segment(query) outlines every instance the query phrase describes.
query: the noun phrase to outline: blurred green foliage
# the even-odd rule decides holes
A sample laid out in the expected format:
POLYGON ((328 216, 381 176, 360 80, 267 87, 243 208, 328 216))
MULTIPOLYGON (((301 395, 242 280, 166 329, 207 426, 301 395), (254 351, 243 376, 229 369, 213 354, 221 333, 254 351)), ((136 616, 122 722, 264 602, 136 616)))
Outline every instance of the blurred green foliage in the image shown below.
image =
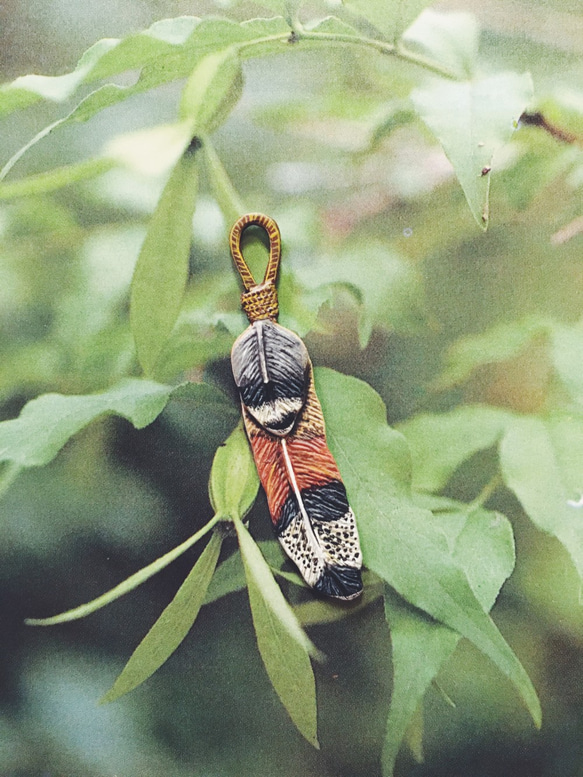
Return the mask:
MULTIPOLYGON (((409 2, 264 0, 257 3, 108 2, 94 7, 12 0, 1 10, 5 85, 0 88, 3 176, 0 186, 0 353, 3 629, 0 774, 12 777, 51 775, 331 775, 522 775, 548 777, 583 773, 583 624, 580 595, 583 560, 583 330, 581 325, 583 212, 583 12, 573 0, 409 2), (285 249, 279 287, 281 322, 306 338, 316 371, 331 444, 357 515, 367 568, 363 601, 343 605, 314 599, 274 543, 263 496, 250 509, 250 536, 241 522, 256 497, 257 481, 240 429, 227 356, 244 323, 227 244, 228 227, 246 210, 267 212, 279 222, 285 249), (67 611, 62 621, 88 613, 74 609, 108 592, 84 620, 33 631, 23 621, 67 611), (96 705, 140 642, 107 698, 118 697, 159 671, 116 704, 96 705), (517 695, 537 721, 542 704, 543 730, 536 732, 517 695), (211 529, 210 543, 181 555, 211 529), (103 611, 100 605, 132 590, 103 611)), ((252 267, 261 267, 266 252, 255 238, 245 248, 252 267)))

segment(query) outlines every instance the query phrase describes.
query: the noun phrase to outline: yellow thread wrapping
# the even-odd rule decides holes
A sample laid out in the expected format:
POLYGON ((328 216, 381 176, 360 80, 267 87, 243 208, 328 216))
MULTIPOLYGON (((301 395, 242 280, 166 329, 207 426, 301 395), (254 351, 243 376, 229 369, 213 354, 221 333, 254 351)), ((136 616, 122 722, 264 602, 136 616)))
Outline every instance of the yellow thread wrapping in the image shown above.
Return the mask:
POLYGON ((276 286, 272 283, 268 283, 255 286, 248 291, 242 293, 241 298, 241 305, 251 323, 258 320, 271 319, 276 320, 279 312, 276 286))

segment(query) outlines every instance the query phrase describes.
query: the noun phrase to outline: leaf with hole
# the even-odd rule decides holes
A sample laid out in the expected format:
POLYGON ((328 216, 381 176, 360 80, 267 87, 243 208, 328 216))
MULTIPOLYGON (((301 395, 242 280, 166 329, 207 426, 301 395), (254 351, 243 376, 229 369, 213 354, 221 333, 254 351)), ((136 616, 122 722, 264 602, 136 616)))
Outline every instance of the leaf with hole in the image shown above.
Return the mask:
POLYGON ((454 169, 474 218, 481 228, 487 229, 489 217, 489 188, 494 155, 511 137, 518 125, 518 120, 531 100, 533 92, 532 77, 527 73, 506 72, 462 82, 433 79, 424 87, 415 90, 411 95, 414 106, 420 117, 441 144, 454 169))

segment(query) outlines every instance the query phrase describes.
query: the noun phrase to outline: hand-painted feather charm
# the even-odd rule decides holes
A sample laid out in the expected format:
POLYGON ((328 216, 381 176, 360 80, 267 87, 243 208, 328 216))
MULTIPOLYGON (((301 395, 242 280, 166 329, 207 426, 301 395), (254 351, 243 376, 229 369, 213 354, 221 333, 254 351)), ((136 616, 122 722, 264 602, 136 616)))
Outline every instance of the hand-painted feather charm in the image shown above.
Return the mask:
POLYGON ((237 220, 230 233, 231 253, 242 278, 245 290, 241 297, 242 304, 251 324, 234 343, 231 355, 234 378, 240 393, 244 421, 261 481, 266 494, 275 532, 283 548, 296 565, 305 581, 319 593, 341 599, 353 599, 362 592, 361 566, 362 558, 356 524, 336 463, 327 446, 323 414, 315 391, 311 361, 304 343, 296 334, 277 323, 278 303, 275 284, 281 249, 279 229, 273 220, 261 214, 249 214, 237 220), (256 283, 242 255, 240 245, 242 233, 250 224, 264 228, 270 238, 270 256, 264 280, 260 285, 256 283))

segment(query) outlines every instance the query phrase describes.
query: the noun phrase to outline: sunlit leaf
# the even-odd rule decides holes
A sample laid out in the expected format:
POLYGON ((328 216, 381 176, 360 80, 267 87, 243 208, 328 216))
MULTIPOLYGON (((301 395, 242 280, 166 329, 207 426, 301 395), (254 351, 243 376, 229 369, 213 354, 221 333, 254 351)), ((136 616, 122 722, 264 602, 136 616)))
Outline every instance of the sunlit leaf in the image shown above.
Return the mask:
POLYGON ((316 384, 326 419, 330 446, 345 480, 350 502, 357 518, 365 564, 388 583, 407 601, 466 637, 496 665, 514 684, 536 724, 540 725, 541 715, 540 704, 530 679, 519 661, 475 596, 462 569, 449 552, 442 526, 429 512, 415 506, 410 497, 410 461, 404 438, 387 426, 385 408, 380 398, 368 385, 330 370, 317 370, 316 384))
POLYGON ((137 687, 151 676, 172 654, 185 638, 195 621, 205 598, 207 590, 218 560, 222 542, 220 533, 215 533, 193 568, 171 602, 165 609, 133 653, 123 670, 110 689, 101 700, 102 704, 111 702, 137 687))
POLYGON ((193 123, 190 119, 175 123, 146 128, 118 135, 107 143, 103 151, 104 157, 117 165, 121 165, 143 176, 156 177, 165 175, 172 171, 185 155, 185 151, 190 147, 192 151, 197 150, 197 140, 193 140, 194 136, 193 123))
POLYGON ((131 326, 139 359, 145 373, 150 375, 154 370, 156 362, 177 319, 188 275, 188 267, 192 230, 192 219, 196 201, 197 179, 195 149, 187 148, 174 169, 165 187, 148 229, 138 260, 132 281, 130 314, 131 326))
POLYGON ((460 78, 471 78, 474 74, 478 51, 479 39, 479 31, 476 18, 473 14, 464 12, 450 13, 437 12, 431 9, 425 9, 403 36, 402 42, 409 50, 418 50, 449 70, 460 78))
POLYGON ((243 518, 254 503, 259 487, 259 480, 256 467, 242 423, 241 421, 223 445, 218 448, 213 461, 209 485, 210 500, 216 514, 226 518, 243 518))
POLYGON ((51 461, 70 438, 93 420, 105 414, 116 414, 125 417, 138 429, 148 425, 161 413, 174 391, 179 395, 195 398, 201 389, 204 403, 211 401, 221 404, 225 402, 225 397, 218 391, 207 386, 190 384, 178 387, 168 386, 148 380, 126 379, 109 390, 94 394, 80 395, 45 394, 27 403, 18 418, 0 423, 0 461, 12 461, 24 467, 42 466, 51 461))
POLYGON ((527 416, 515 418, 507 428, 500 447, 501 468, 506 485, 513 490, 528 515, 539 528, 557 538, 567 549, 581 578, 583 578, 583 420, 578 416, 558 415, 546 420, 527 416))
POLYGON ((233 46, 221 51, 207 55, 199 62, 189 78, 182 94, 180 113, 182 120, 192 120, 195 131, 210 132, 222 123, 240 97, 242 86, 242 73, 237 48, 233 46))
POLYGON ((493 446, 499 441, 506 425, 512 417, 510 413, 498 408, 476 405, 464 405, 448 413, 436 414, 420 414, 397 427, 405 436, 410 446, 413 465, 413 485, 415 489, 425 491, 440 491, 446 484, 457 468, 475 453, 493 446))
POLYGON ((457 82, 434 79, 426 86, 415 90, 411 96, 417 112, 441 144, 453 167, 464 192, 471 211, 478 225, 486 229, 489 217, 489 187, 494 154, 510 139, 522 114, 532 97, 533 88, 531 75, 507 72, 463 82, 457 82))
POLYGON ((86 51, 73 72, 62 76, 26 75, 0 87, 0 116, 24 108, 42 99, 60 102, 67 100, 85 83, 90 83, 132 70, 141 70, 134 85, 125 87, 114 84, 105 84, 84 97, 67 115, 42 130, 15 153, 3 169, 4 176, 30 148, 49 134, 72 123, 85 122, 101 111, 137 94, 173 80, 188 77, 201 59, 214 52, 222 52, 233 43, 243 56, 260 55, 280 51, 291 31, 282 17, 254 20, 240 24, 226 19, 209 19, 201 20, 196 17, 179 17, 159 21, 146 30, 123 39, 106 39, 99 41, 86 51))
POLYGON ((303 631, 290 607, 286 601, 259 549, 240 520, 235 522, 246 576, 252 615, 260 653, 268 675, 276 692, 298 730, 313 746, 318 747, 315 681, 309 655, 317 652, 303 631))

